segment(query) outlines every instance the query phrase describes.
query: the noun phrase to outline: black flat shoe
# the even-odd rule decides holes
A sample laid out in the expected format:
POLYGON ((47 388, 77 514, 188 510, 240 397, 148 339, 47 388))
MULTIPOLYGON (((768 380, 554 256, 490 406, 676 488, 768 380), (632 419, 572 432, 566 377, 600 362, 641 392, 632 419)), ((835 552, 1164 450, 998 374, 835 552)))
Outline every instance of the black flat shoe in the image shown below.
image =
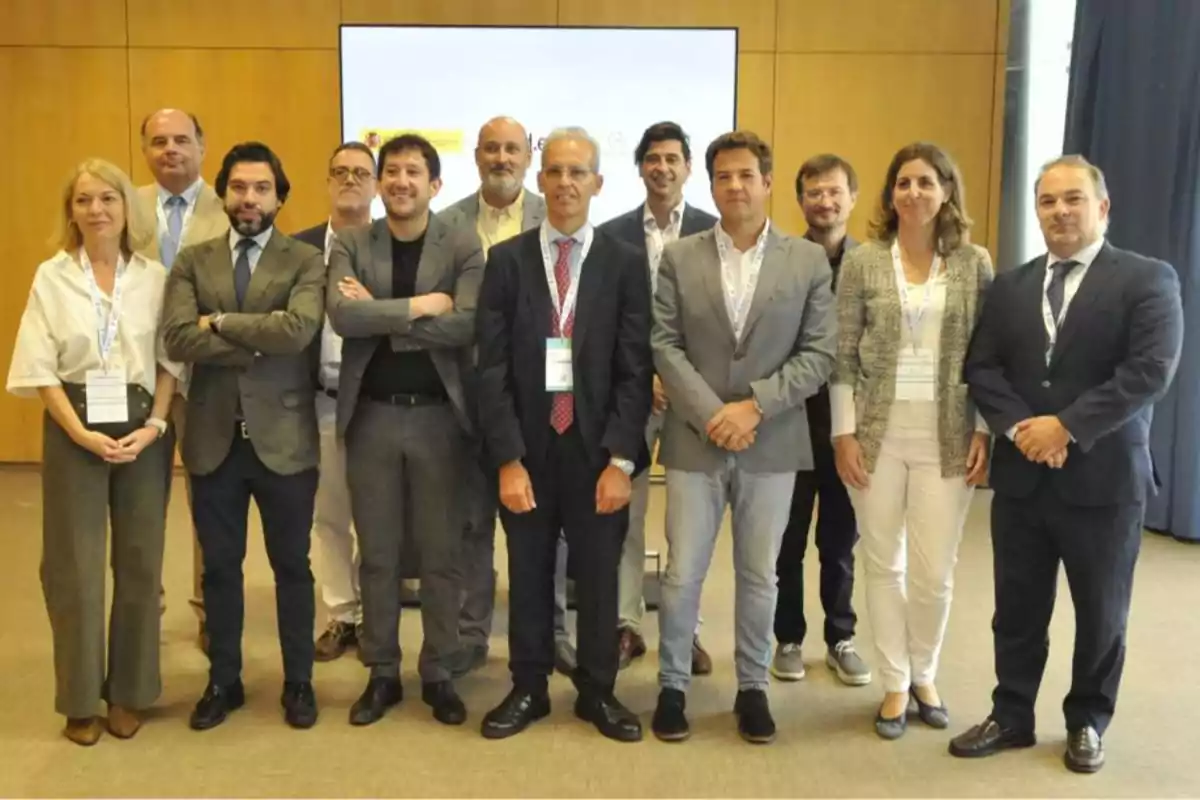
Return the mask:
POLYGON ((951 755, 962 758, 977 758, 990 756, 1007 749, 1026 748, 1036 745, 1036 735, 1031 731, 1022 731, 1004 728, 990 716, 984 721, 952 739, 949 745, 949 751, 951 755))
POLYGON ((683 691, 669 688, 663 688, 660 693, 652 720, 652 731, 659 740, 666 742, 681 742, 690 737, 690 726, 685 713, 686 705, 686 696, 683 691))
POLYGON ((936 729, 944 729, 948 728, 950 721, 947 707, 943 704, 936 706, 923 702, 916 692, 914 688, 910 688, 910 694, 916 705, 919 718, 925 724, 936 729))
POLYGON ((895 740, 900 738, 906 733, 907 727, 907 711, 900 716, 895 718, 885 718, 882 714, 882 706, 874 721, 875 728, 877 735, 886 740, 895 740))

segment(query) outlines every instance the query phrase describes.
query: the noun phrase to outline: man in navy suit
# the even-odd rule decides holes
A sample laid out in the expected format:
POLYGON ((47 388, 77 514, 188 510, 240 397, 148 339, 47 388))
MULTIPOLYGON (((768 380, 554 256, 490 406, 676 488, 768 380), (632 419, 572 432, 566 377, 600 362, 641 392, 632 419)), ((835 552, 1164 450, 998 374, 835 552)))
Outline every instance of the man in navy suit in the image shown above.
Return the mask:
POLYGON ((1044 166, 1035 188, 1038 216, 1049 253, 997 277, 986 300, 964 370, 971 396, 997 437, 991 474, 995 599, 993 624, 997 681, 988 719, 952 740, 949 752, 958 757, 977 757, 1035 744, 1034 705, 1048 654, 1048 627, 1053 611, 1059 562, 1064 564, 1077 620, 1071 687, 1063 706, 1069 738, 1063 760, 1071 771, 1090 773, 1104 764, 1103 734, 1113 715, 1124 660, 1128 612, 1147 496, 1156 484, 1148 443, 1153 404, 1165 394, 1176 371, 1182 344, 1183 324, 1179 279, 1171 265, 1114 247, 1103 239, 1110 205, 1102 172, 1079 156, 1065 156, 1044 166))
MULTIPOLYGON (((683 188, 691 172, 691 153, 689 138, 677 123, 661 122, 646 129, 635 151, 635 160, 647 192, 646 200, 634 209, 601 225, 598 229, 628 243, 644 254, 652 289, 656 286, 659 263, 665 246, 681 238, 712 228, 718 221, 711 214, 686 204, 683 198, 683 188)), ((645 523, 649 494, 649 470, 634 480, 630 506, 630 520, 621 558, 619 586, 620 669, 624 669, 636 658, 646 654, 646 645, 640 629, 645 609, 643 593, 645 553, 645 523)), ((654 407, 646 431, 647 446, 652 454, 659 438, 668 401, 661 382, 656 375, 654 379, 654 407)), ((713 671, 711 658, 701 645, 698 632, 693 641, 692 673, 705 676, 713 671)))

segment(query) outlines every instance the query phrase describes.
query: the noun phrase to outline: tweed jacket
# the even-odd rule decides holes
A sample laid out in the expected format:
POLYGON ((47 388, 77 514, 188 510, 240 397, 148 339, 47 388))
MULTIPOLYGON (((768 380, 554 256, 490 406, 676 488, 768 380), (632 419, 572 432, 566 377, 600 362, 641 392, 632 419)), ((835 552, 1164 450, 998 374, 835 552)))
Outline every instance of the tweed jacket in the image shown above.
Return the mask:
MULTIPOLYGON (((838 353, 831 386, 852 388, 855 412, 855 434, 861 446, 867 472, 873 472, 887 427, 894 398, 902 320, 902 311, 889 244, 871 241, 847 252, 841 265, 837 294, 839 332, 838 353)), ((982 309, 984 295, 994 278, 989 252, 977 245, 963 244, 945 256, 946 302, 940 338, 936 393, 941 472, 944 477, 965 476, 968 451, 977 416, 962 372, 970 340, 982 309)))

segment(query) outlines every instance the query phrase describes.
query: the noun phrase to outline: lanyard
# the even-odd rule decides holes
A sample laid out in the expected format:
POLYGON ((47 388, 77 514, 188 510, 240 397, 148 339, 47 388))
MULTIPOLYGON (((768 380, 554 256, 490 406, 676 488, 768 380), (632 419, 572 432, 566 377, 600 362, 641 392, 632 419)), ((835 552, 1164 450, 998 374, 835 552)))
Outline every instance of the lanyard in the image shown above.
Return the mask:
POLYGON ((893 241, 891 252, 896 282, 901 304, 902 315, 909 330, 914 352, 918 350, 918 331, 924 317, 930 308, 933 292, 933 284, 941 269, 941 258, 935 254, 928 278, 924 285, 923 295, 920 307, 913 307, 909 300, 908 282, 905 276, 898 241, 893 241))
POLYGON ((558 323, 558 331, 560 335, 567 326, 567 322, 573 315, 577 299, 583 265, 593 243, 594 229, 589 225, 586 231, 579 259, 580 269, 580 276, 571 282, 565 299, 561 302, 554 270, 556 259, 551 255, 548 234, 548 224, 544 222, 540 228, 540 242, 547 282, 558 323))
POLYGON ((108 357, 116 338, 123 294, 122 280, 127 266, 123 256, 119 257, 116 269, 110 309, 107 316, 104 311, 103 295, 97 283, 91 263, 85 251, 82 247, 79 252, 79 257, 87 282, 97 320, 99 349, 101 361, 107 370, 108 357))
MULTIPOLYGON (((1047 344, 1045 358, 1048 367, 1050 363, 1056 344, 1058 334, 1067 312, 1068 306, 1066 295, 1065 277, 1063 283, 1063 302, 1057 320, 1052 313, 1048 293, 1044 287, 1042 294, 1042 310, 1044 325, 1047 335, 1047 344)), ((1053 276, 1052 266, 1047 262, 1046 273, 1053 276)))
MULTIPOLYGON (((732 267, 728 243, 718 221, 715 227, 715 239, 723 276, 723 281, 728 299, 727 306, 732 313, 735 337, 740 339, 748 312, 756 287, 758 278, 765 255, 765 248, 770 224, 768 220, 759 236, 748 268, 741 270, 741 280, 740 295, 735 276, 731 272, 732 267)), ((739 266, 742 255, 738 254, 739 266)))

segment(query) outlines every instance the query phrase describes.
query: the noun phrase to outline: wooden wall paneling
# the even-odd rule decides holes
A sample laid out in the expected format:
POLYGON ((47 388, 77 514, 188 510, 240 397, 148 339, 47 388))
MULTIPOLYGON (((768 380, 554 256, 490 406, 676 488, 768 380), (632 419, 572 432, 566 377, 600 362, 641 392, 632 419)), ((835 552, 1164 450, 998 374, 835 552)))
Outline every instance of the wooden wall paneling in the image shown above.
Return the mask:
POLYGON ((782 204, 786 183, 790 186, 801 163, 815 153, 830 151, 842 155, 854 165, 860 180, 859 202, 851 220, 851 233, 860 238, 876 205, 888 163, 897 149, 915 140, 930 140, 946 148, 956 159, 964 175, 969 212, 976 218, 975 238, 986 237, 986 200, 991 160, 994 55, 779 54, 776 74, 775 141, 777 186, 774 219, 788 231, 804 231, 804 222, 791 188, 786 191, 792 201, 782 204))
MULTIPOLYGON (((0 241, 6 242, 6 291, 0 295, 0 362, 7 377, 15 337, 37 265, 54 254, 49 240, 54 231, 60 207, 63 182, 74 165, 87 157, 101 157, 129 170, 128 94, 126 80, 126 53, 124 49, 0 47, 0 86, 20 86, 20 91, 7 93, 0 115, 0 151, 9 153, 10 185, 19 192, 20 202, 8 202, 0 219, 0 241)), ((41 459, 41 406, 39 401, 20 399, 0 391, 0 462, 35 462, 41 459)))
POLYGON ((43 46, 89 46, 93 47, 122 46, 126 45, 126 0, 1 0, 0 5, 0 45, 43 46))
MULTIPOLYGON (((739 27, 739 51, 770 52, 775 48, 776 0, 745 0, 735 3, 724 0, 657 0, 650 2, 643 0, 559 0, 559 25, 671 27, 739 27)), ((777 0, 784 4, 795 0, 777 0)))
POLYGON ((996 38, 995 51, 1005 55, 1008 51, 1011 21, 1012 5, 1012 0, 999 0, 997 15, 996 38))
MULTIPOLYGON (((770 144, 774 140, 775 120, 774 98, 775 94, 775 55, 768 53, 751 53, 741 52, 738 58, 737 107, 737 129, 753 131, 770 144)), ((693 171, 695 178, 709 183, 709 178, 704 165, 704 152, 709 142, 694 142, 693 171)), ((768 200, 767 210, 770 215, 775 202, 774 192, 768 200)))
POLYGON ((342 0, 342 23, 353 23, 509 25, 554 25, 558 20, 558 0, 506 0, 502 3, 495 0, 342 0))
POLYGON ((779 52, 926 53, 989 53, 995 50, 997 0, 841 0, 835 3, 812 0, 779 0, 777 47, 779 52))
POLYGON ((159 48, 336 48, 340 9, 339 0, 203 0, 194 3, 177 0, 128 0, 129 46, 159 48))
MULTIPOLYGON (((229 147, 239 142, 257 139, 267 144, 279 155, 292 186, 292 194, 277 222, 283 231, 299 230, 327 217, 328 209, 325 184, 329 154, 340 140, 339 70, 336 50, 170 50, 136 49, 130 51, 130 101, 129 126, 135 138, 144 115, 162 107, 178 107, 197 114, 205 130, 207 150, 202 173, 211 184, 229 147)), ((133 173, 138 184, 149 183, 153 177, 138 153, 133 173)))

